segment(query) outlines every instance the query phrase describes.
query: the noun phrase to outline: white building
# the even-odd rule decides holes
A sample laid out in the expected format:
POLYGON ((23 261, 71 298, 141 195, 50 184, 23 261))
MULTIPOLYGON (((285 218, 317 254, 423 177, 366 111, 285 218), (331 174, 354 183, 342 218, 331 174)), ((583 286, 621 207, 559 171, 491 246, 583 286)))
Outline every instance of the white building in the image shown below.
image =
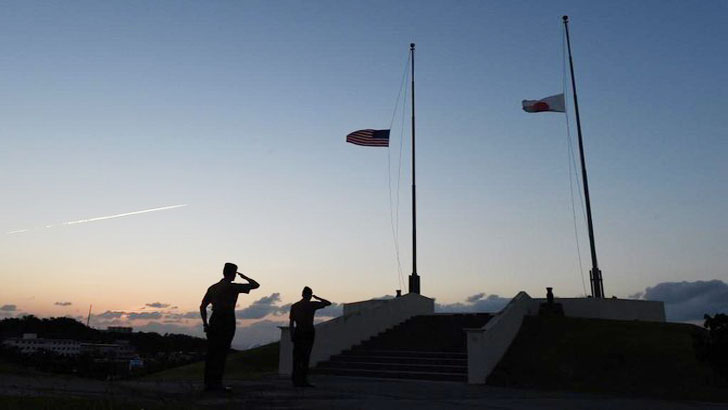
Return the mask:
POLYGON ((81 354, 88 354, 92 356, 100 356, 114 358, 131 358, 137 355, 135 348, 127 340, 120 340, 113 343, 91 343, 68 339, 60 339, 38 338, 37 334, 27 333, 20 337, 8 338, 2 341, 4 345, 18 348, 22 354, 32 354, 41 351, 50 351, 65 356, 77 356, 81 354))
POLYGON ((31 354, 42 350, 49 351, 66 356, 75 356, 81 354, 81 342, 69 339, 54 339, 38 338, 37 334, 27 333, 20 337, 3 339, 4 345, 18 348, 23 354, 31 354))

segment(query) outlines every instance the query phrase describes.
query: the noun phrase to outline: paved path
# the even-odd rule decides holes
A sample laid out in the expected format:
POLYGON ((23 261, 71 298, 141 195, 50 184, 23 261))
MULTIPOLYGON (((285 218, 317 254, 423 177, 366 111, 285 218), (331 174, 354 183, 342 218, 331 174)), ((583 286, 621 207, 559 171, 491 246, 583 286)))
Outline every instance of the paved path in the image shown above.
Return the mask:
POLYGON ((664 409, 677 410, 700 409, 728 409, 728 404, 719 404, 620 397, 609 395, 542 391, 467 385, 458 383, 380 380, 318 376, 314 378, 315 388, 292 388, 288 380, 272 377, 257 381, 229 381, 234 390, 230 393, 211 394, 201 393, 199 384, 186 382, 154 382, 128 381, 112 383, 51 376, 14 376, 0 374, 0 396, 48 396, 110 398, 140 404, 165 404, 184 409, 190 408, 301 409, 466 409, 471 408, 500 410, 515 409, 534 410, 557 409, 612 409, 623 410, 664 409))

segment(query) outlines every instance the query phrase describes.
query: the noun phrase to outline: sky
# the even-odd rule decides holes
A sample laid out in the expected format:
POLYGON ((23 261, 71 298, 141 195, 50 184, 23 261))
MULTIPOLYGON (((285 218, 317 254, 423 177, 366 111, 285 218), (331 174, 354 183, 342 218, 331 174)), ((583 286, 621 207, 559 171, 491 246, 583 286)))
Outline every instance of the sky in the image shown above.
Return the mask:
MULTIPOLYGON (((721 288, 728 279, 726 256, 728 176, 725 104, 728 100, 727 5, 724 1, 506 2, 482 1, 335 1, 93 2, 53 3, 28 1, 0 5, 0 281, 0 314, 86 317, 90 304, 98 328, 115 322, 200 333, 194 313, 206 288, 219 279, 224 262, 234 262, 262 284, 260 289, 239 299, 240 310, 263 306, 265 314, 242 314, 240 325, 250 332, 285 320, 285 305, 297 300, 304 285, 337 304, 390 295, 400 288, 393 230, 398 233, 403 280, 411 271, 409 103, 395 111, 410 42, 416 42, 418 271, 424 296, 434 297, 443 308, 506 300, 521 290, 540 297, 550 285, 558 297, 588 294, 589 247, 578 191, 574 191, 581 269, 575 240, 566 116, 556 113, 526 114, 520 102, 564 92, 563 13, 569 17, 598 255, 606 295, 645 297, 665 283, 712 283, 721 288), (360 147, 345 143, 346 133, 363 128, 391 127, 390 149, 360 147), (145 210, 154 211, 88 221, 145 210)), ((572 142, 576 135, 570 89, 566 89, 572 142)))

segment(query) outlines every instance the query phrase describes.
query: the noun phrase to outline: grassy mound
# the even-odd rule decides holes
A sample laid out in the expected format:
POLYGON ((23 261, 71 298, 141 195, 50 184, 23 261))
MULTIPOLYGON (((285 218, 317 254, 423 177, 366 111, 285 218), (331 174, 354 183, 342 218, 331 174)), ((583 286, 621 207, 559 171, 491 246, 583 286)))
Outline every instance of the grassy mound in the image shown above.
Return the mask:
MULTIPOLYGON (((256 379, 266 374, 276 373, 278 366, 279 344, 276 342, 240 352, 229 354, 227 358, 224 377, 227 379, 240 379, 245 380, 256 379)), ((202 361, 179 367, 148 375, 143 378, 144 380, 167 381, 202 381, 204 372, 204 361, 202 361)))
POLYGON ((695 348, 696 342, 705 336, 705 330, 696 326, 685 324, 603 320, 554 317, 526 317, 518 335, 502 360, 488 379, 489 384, 505 386, 622 393, 632 395, 671 398, 728 401, 728 386, 713 371, 708 365, 698 360, 695 348))
POLYGON ((198 408, 192 404, 188 405, 178 403, 162 404, 147 403, 141 404, 130 399, 120 398, 97 398, 51 397, 7 396, 0 396, 0 409, 5 410, 137 410, 141 409, 148 410, 185 410, 198 408))
POLYGON ((25 366, 21 364, 11 362, 5 358, 0 358, 0 375, 4 374, 21 375, 30 375, 43 374, 43 373, 32 368, 25 366))

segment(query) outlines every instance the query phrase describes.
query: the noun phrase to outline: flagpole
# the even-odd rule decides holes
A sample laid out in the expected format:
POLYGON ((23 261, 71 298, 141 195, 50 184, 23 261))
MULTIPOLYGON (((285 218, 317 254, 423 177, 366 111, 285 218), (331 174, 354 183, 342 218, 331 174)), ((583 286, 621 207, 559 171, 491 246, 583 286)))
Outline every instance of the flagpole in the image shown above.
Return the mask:
POLYGON ((579 112, 576 86, 568 25, 568 16, 564 15, 562 18, 565 29, 569 59, 573 96, 577 127, 580 157, 581 161, 582 179, 585 196, 585 200, 592 264, 592 269, 590 272, 590 276, 592 295, 595 298, 604 298, 604 293, 601 272, 598 267, 593 227, 589 192, 587 174, 579 112))
POLYGON ((415 156, 415 98, 414 59, 415 43, 410 43, 411 63, 411 96, 412 114, 411 118, 412 146, 412 259, 412 273, 409 277, 409 293, 413 293, 420 294, 420 278, 417 273, 417 259, 416 236, 416 189, 415 156))

